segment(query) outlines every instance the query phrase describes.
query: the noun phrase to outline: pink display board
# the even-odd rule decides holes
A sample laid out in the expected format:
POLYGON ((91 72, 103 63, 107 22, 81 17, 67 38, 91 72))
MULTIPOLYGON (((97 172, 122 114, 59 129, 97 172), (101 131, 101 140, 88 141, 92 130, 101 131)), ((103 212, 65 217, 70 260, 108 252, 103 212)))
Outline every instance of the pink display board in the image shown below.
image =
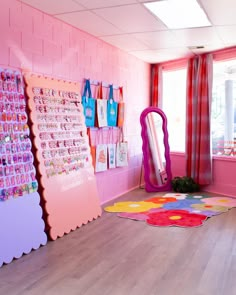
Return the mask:
POLYGON ((38 76, 31 74, 25 74, 25 81, 27 85, 26 90, 29 99, 28 102, 32 124, 32 130, 35 137, 34 144, 37 151, 36 155, 38 162, 38 169, 40 176, 40 183, 43 189, 42 196, 45 202, 45 210, 47 214, 47 223, 49 227, 49 235, 54 240, 90 221, 101 215, 101 209, 99 201, 88 141, 87 131, 84 119, 79 84, 38 76))
POLYGON ((45 225, 42 219, 42 210, 39 205, 40 199, 39 195, 37 191, 38 184, 35 177, 35 169, 33 163, 33 155, 31 151, 31 146, 30 135, 26 110, 26 103, 24 93, 22 74, 18 71, 7 68, 0 68, 0 225, 0 266, 13 260, 13 258, 18 258, 34 249, 46 244, 47 240, 44 230, 45 225))

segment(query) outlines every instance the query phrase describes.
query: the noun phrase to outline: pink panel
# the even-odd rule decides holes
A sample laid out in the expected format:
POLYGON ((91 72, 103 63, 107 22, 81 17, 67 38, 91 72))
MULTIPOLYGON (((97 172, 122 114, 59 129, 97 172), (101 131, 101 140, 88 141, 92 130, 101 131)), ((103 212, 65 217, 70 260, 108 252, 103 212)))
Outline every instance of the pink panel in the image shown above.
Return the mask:
POLYGON ((47 57, 56 59, 58 62, 58 60, 61 61, 62 51, 61 46, 58 46, 57 43, 51 41, 45 40, 44 39, 43 48, 43 55, 47 57))
POLYGON ((56 19, 54 19, 53 24, 53 41, 57 42, 58 44, 62 44, 63 37, 62 32, 63 23, 60 21, 56 19))
POLYGON ((8 28, 9 24, 9 13, 10 11, 8 6, 0 3, 1 7, 1 11, 0 24, 1 28, 8 28))
POLYGON ((53 36, 53 23, 55 22, 53 18, 40 12, 36 10, 35 9, 35 13, 33 16, 33 26, 34 34, 38 36, 39 38, 43 38, 46 40, 52 40, 53 36))
POLYGON ((171 153, 170 156, 171 156, 172 168, 172 173, 173 177, 180 176, 185 176, 186 174, 186 169, 185 154, 179 153, 171 153))
POLYGON ((10 50, 10 65, 12 66, 16 66, 17 68, 17 64, 21 64, 20 65, 19 67, 24 70, 28 70, 28 71, 32 70, 33 62, 33 57, 32 59, 33 54, 30 51, 26 50, 22 51, 18 49, 15 47, 11 47, 10 50))
MULTIPOLYGON (((82 66, 90 68, 91 66, 91 56, 85 54, 83 55, 81 54, 78 59, 79 59, 79 65, 82 66)), ((86 76, 85 78, 87 78, 86 76)))
POLYGON ((32 9, 31 9, 27 6, 23 5, 23 10, 20 2, 15 1, 14 0, 15 4, 11 3, 13 4, 10 9, 10 24, 11 28, 18 30, 24 30, 25 33, 32 33, 32 22, 33 24, 32 15, 33 14, 32 9))
POLYGON ((48 215, 47 221, 50 228, 49 235, 54 240, 90 221, 101 215, 95 177, 93 169, 85 124, 84 120, 80 94, 79 93, 79 84, 56 80, 28 74, 25 78, 27 85, 27 92, 29 99, 29 107, 31 111, 31 120, 33 124, 33 132, 35 136, 34 143, 37 150, 37 157, 39 164, 40 183, 43 188, 43 197, 45 201, 45 209, 48 215))
POLYGON ((60 61, 54 61, 53 64, 53 75, 60 77, 61 77, 65 78, 69 76, 69 72, 70 68, 69 64, 65 63, 60 63, 60 61))
POLYGON ((9 49, 10 50, 10 54, 9 61, 10 66, 18 68, 22 67, 21 66, 21 59, 19 55, 19 53, 14 47, 9 49))
POLYGON ((40 73, 43 73, 48 75, 52 75, 53 63, 52 59, 48 57, 43 56, 34 54, 33 57, 33 71, 40 73))
POLYGON ((67 25, 62 22, 58 21, 58 22, 54 20, 53 23, 53 40, 58 43, 62 44, 67 47, 69 47, 70 41, 69 42, 70 36, 70 32, 72 28, 68 25, 67 25))
POLYGON ((72 28, 70 32, 69 45, 70 48, 79 48, 81 51, 80 44, 81 46, 81 41, 78 37, 78 30, 76 28, 72 28))
POLYGON ((78 64, 78 55, 77 50, 69 48, 65 48, 63 45, 62 50, 62 63, 68 63, 74 67, 76 67, 78 64))
POLYGON ((30 6, 26 5, 22 5, 22 11, 21 16, 22 30, 23 28, 24 32, 33 33, 33 17, 36 13, 37 15, 37 10, 32 10, 30 6))
POLYGON ((78 66, 76 67, 71 67, 70 70, 70 74, 69 76, 70 80, 74 81, 78 81, 78 77, 83 76, 83 74, 81 74, 81 70, 83 70, 78 66))
MULTIPOLYGON (((22 13, 22 6, 20 2, 16 1, 11 1, 10 10, 10 23, 11 27, 15 27, 17 28, 21 27, 22 23, 21 21, 22 19, 21 15, 22 13)), ((3 5, 6 7, 7 7, 7 5, 3 5)))
POLYGON ((19 50, 20 47, 21 49, 21 32, 17 30, 9 28, 5 28, 1 33, 2 42, 5 42, 8 46, 15 47, 19 50))
POLYGON ((3 43, 0 39, 0 63, 3 64, 7 64, 8 66, 9 60, 9 49, 6 43, 3 43))
POLYGON ((25 49, 33 51, 31 52, 42 54, 43 48, 43 44, 42 39, 39 38, 32 34, 24 33, 22 35, 22 48, 25 49))

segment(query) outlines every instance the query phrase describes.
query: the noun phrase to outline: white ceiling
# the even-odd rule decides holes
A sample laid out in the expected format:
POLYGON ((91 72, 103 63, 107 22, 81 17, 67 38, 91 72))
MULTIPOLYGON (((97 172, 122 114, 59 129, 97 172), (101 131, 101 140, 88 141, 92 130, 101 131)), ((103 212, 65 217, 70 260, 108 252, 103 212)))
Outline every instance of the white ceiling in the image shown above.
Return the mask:
POLYGON ((157 63, 186 57, 196 53, 207 52, 236 45, 236 0, 198 0, 212 24, 212 27, 172 30, 168 30, 166 26, 156 17, 147 10, 142 3, 147 2, 153 2, 149 0, 21 0, 25 3, 86 32, 131 54, 149 63, 157 63), (191 49, 192 46, 204 46, 204 49, 191 49))

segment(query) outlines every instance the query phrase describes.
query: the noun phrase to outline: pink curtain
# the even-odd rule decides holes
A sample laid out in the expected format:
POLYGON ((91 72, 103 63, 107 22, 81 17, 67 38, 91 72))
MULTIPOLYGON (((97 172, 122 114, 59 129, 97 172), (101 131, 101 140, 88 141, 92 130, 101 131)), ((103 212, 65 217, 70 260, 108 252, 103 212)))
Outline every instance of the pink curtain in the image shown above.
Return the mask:
POLYGON ((162 96, 162 66, 157 64, 153 65, 152 66, 152 75, 151 94, 151 100, 150 105, 155 107, 159 107, 161 106, 162 96))
POLYGON ((186 154, 187 176, 192 177, 195 181, 201 185, 206 185, 211 183, 212 177, 211 143, 210 124, 211 113, 210 109, 212 90, 212 68, 213 66, 211 53, 192 58, 188 61, 187 84, 187 103, 186 138, 186 154))

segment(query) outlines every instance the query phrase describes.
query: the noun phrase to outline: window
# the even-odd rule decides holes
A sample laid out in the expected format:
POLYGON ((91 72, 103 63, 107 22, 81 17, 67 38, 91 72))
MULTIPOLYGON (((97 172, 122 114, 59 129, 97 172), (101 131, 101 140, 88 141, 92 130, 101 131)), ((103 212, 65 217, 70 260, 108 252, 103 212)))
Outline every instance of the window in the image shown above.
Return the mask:
POLYGON ((163 97, 162 108, 165 113, 167 117, 167 126, 169 135, 169 139, 170 151, 181 152, 185 152, 185 147, 186 113, 186 81, 187 69, 180 69, 179 70, 169 71, 163 71, 163 97))
POLYGON ((211 124, 212 146, 213 155, 219 155, 236 156, 236 60, 229 60, 231 61, 217 62, 213 62, 213 85, 212 94, 211 117, 211 124))

